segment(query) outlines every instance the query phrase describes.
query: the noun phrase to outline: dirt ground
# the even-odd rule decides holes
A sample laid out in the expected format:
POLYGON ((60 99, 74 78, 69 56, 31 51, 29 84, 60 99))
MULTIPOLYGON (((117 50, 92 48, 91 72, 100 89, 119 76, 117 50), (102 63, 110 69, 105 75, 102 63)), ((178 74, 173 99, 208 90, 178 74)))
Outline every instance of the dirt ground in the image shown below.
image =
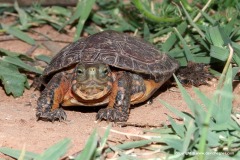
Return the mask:
MULTIPOLYGON (((1 85, 0 87, 0 147, 10 147, 16 149, 22 149, 25 145, 25 149, 32 152, 39 153, 43 152, 48 147, 65 138, 70 138, 72 143, 67 155, 70 155, 79 151, 84 147, 87 139, 94 129, 94 128, 98 128, 98 134, 103 135, 105 129, 103 128, 109 125, 107 122, 103 121, 99 123, 95 123, 95 117, 99 108, 91 108, 81 107, 66 108, 66 112, 68 116, 68 122, 53 122, 55 123, 41 121, 37 121, 35 116, 36 108, 36 101, 40 93, 32 88, 29 90, 25 90, 24 95, 18 98, 14 98, 6 95, 1 85)), ((160 99, 167 102, 179 110, 188 112, 187 107, 181 96, 178 89, 174 86, 169 86, 161 88, 155 96, 152 104, 144 104, 131 108, 130 115, 128 122, 138 124, 159 125, 168 123, 168 115, 175 117, 171 112, 160 103, 160 99)), ((10 40, 8 41, 0 41, 0 48, 2 48, 23 53, 25 53, 31 49, 31 46, 18 40, 10 40)), ((52 38, 53 39, 71 41, 73 36, 69 35, 60 34, 47 25, 43 27, 33 29, 52 38)), ((142 128, 129 126, 125 127, 114 126, 112 129, 127 133, 142 134, 142 128)), ((209 86, 200 86, 199 89, 208 95, 211 96, 216 87, 216 81, 211 81, 209 86)), ((45 54, 49 55, 51 53, 46 48, 41 47, 33 52, 33 55, 45 54)), ((126 139, 126 137, 111 133, 112 134, 108 137, 113 140, 126 139)), ((239 110, 240 101, 235 99, 234 106, 239 110)), ((236 85, 234 92, 239 95, 240 91, 240 86, 236 85)), ((186 89, 194 98, 194 94, 191 87, 186 89)), ((32 37, 37 38, 41 38, 41 35, 34 33, 32 37)), ((59 43, 55 45, 63 47, 67 43, 59 43)), ((0 153, 0 158, 6 158, 5 156, 0 153)))

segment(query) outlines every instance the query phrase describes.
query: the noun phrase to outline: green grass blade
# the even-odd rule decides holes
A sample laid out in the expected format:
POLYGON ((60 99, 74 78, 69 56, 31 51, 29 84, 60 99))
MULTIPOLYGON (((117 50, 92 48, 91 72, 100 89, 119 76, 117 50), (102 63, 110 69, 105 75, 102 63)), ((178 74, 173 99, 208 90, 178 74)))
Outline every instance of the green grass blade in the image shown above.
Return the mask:
MULTIPOLYGON (((199 90, 199 89, 194 87, 194 91, 198 98, 199 98, 206 109, 209 109, 210 105, 209 107, 209 104, 213 103, 212 102, 211 103, 212 99, 210 99, 199 90)), ((216 118, 218 111, 218 107, 215 103, 211 104, 214 105, 213 110, 213 115, 211 115, 215 118, 216 118)), ((206 114, 205 112, 204 114, 206 114)))
POLYGON ((106 130, 103 137, 101 139, 100 146, 98 147, 95 155, 98 155, 96 156, 101 155, 102 152, 105 146, 110 132, 111 126, 112 125, 109 125, 106 130))
MULTIPOLYGON (((162 50, 165 52, 169 52, 172 47, 174 46, 178 39, 175 33, 173 31, 171 35, 162 46, 162 50)), ((177 26, 177 30, 178 30, 180 34, 182 34, 186 31, 187 27, 187 23, 185 22, 181 23, 181 24, 177 26)))
POLYGON ((205 35, 201 30, 193 21, 191 17, 188 13, 185 8, 182 4, 180 0, 180 3, 187 18, 189 22, 196 30, 203 39, 205 39, 205 35))
POLYGON ((149 41, 150 37, 150 31, 147 23, 144 23, 144 27, 143 36, 144 40, 149 41))
POLYGON ((1 24, 3 29, 9 34, 10 34, 20 39, 25 42, 31 44, 29 45, 34 45, 36 44, 35 40, 30 37, 25 33, 15 27, 8 26, 3 24, 1 24))
POLYGON ((15 9, 18 13, 19 17, 22 27, 22 28, 27 29, 28 25, 28 16, 26 12, 24 11, 26 10, 21 9, 19 6, 17 1, 14 2, 14 7, 15 9))
POLYGON ((28 71, 29 71, 40 74, 43 72, 39 70, 34 67, 29 65, 25 63, 21 60, 20 59, 15 57, 6 56, 2 58, 3 61, 13 64, 22 68, 28 71))
POLYGON ((205 49, 210 50, 208 45, 207 42, 198 35, 194 35, 194 38, 198 40, 198 41, 205 49))
POLYGON ((185 56, 187 59, 187 61, 190 61, 195 62, 195 60, 191 52, 189 47, 188 46, 186 42, 182 36, 176 28, 174 28, 174 30, 176 34, 182 43, 183 45, 185 56))
MULTIPOLYGON (((4 154, 14 158, 17 159, 19 158, 22 152, 21 150, 18 150, 5 147, 1 147, 0 150, 0 152, 4 154)), ((26 151, 24 155, 24 158, 22 159, 27 160, 31 160, 38 156, 38 154, 31 152, 26 151)))
POLYGON ((173 113, 182 119, 185 120, 190 121, 188 120, 193 119, 191 117, 186 114, 183 113, 178 110, 175 110, 177 109, 173 107, 165 102, 161 100, 160 101, 161 105, 162 104, 167 108, 173 113))
POLYGON ((51 59, 51 57, 44 55, 39 55, 35 57, 36 59, 47 63, 48 65, 50 63, 51 59))
POLYGON ((76 20, 80 18, 81 13, 83 9, 83 6, 81 2, 80 4, 81 0, 79 0, 78 4, 77 5, 76 9, 74 13, 71 17, 69 21, 65 22, 67 23, 63 25, 65 26, 61 27, 63 28, 66 26, 64 25, 71 24, 76 20))
POLYGON ((6 50, 2 48, 0 48, 0 54, 9 56, 13 57, 17 57, 21 54, 19 53, 14 52, 7 50, 6 50))
MULTIPOLYGON (((126 150, 134 148, 143 147, 151 143, 153 141, 149 140, 138 140, 140 141, 126 142, 125 143, 114 146, 115 150, 117 151, 126 150)), ((111 149, 107 149, 106 152, 107 153, 112 151, 111 149)))
POLYGON ((199 118, 202 116, 200 115, 204 116, 201 114, 204 114, 204 112, 201 106, 193 99, 192 98, 187 92, 182 85, 178 80, 176 76, 174 75, 173 75, 178 86, 180 90, 182 96, 185 102, 187 103, 188 107, 197 119, 198 116, 195 115, 199 115, 199 118))
POLYGON ((190 122, 189 121, 187 125, 185 137, 182 139, 184 139, 182 148, 181 152, 183 153, 187 153, 188 149, 189 145, 190 147, 191 139, 193 138, 190 138, 194 136, 193 135, 197 128, 194 126, 194 122, 192 119, 190 122))
MULTIPOLYGON (((210 104, 208 105, 210 106, 209 108, 205 119, 201 130, 201 137, 199 143, 198 152, 202 153, 206 153, 205 152, 207 148, 207 144, 206 143, 207 137, 209 130, 211 119, 211 118, 213 114, 214 103, 218 101, 220 97, 219 96, 219 91, 216 92, 210 104)), ((226 81, 225 80, 224 84, 231 82, 232 82, 232 69, 230 66, 227 72, 226 81)), ((201 160, 205 159, 205 154, 201 154, 197 157, 201 160)), ((221 119, 221 116, 223 116, 225 115, 220 114, 219 113, 220 117, 216 119, 221 119)), ((232 106, 230 105, 231 106, 226 106, 228 107, 232 106)), ((231 90, 231 87, 230 88, 231 90)))
POLYGON ((183 139, 178 139, 174 138, 176 139, 172 138, 163 138, 162 137, 161 142, 165 143, 172 148, 180 152, 182 151, 183 143, 183 139))
POLYGON ((185 130, 183 125, 180 125, 175 122, 169 115, 168 117, 169 121, 173 129, 177 134, 179 137, 184 138, 185 135, 184 134, 185 130))
POLYGON ((179 22, 182 20, 178 17, 160 17, 151 13, 150 11, 146 9, 142 1, 140 0, 133 0, 132 2, 139 11, 149 20, 153 22, 161 23, 168 22, 172 22, 174 23, 179 22))
POLYGON ((210 52, 210 56, 217 59, 222 61, 226 61, 228 59, 229 51, 228 49, 216 46, 211 46, 210 52))
POLYGON ((67 17, 70 17, 71 16, 71 12, 68 8, 59 6, 53 6, 49 8, 47 8, 49 13, 51 14, 60 15, 67 17))
POLYGON ((219 123, 224 123, 231 119, 232 107, 233 100, 233 96, 232 91, 233 93, 232 80, 232 69, 233 68, 229 67, 229 71, 227 72, 225 81, 224 82, 223 87, 221 91, 219 96, 220 96, 219 108, 220 112, 218 120, 219 123))
POLYGON ((70 139, 64 139, 59 142, 55 144, 49 148, 36 158, 36 160, 57 160, 61 158, 66 152, 69 147, 70 141, 70 139))
POLYGON ((210 16, 206 13, 202 11, 200 11, 204 18, 206 18, 212 25, 216 24, 216 20, 215 20, 210 16))
POLYGON ((76 157, 75 160, 92 160, 93 158, 93 156, 97 148, 97 146, 98 138, 97 133, 95 129, 94 131, 90 136, 88 139, 88 140, 85 146, 83 152, 82 150, 81 154, 76 157))
POLYGON ((232 79, 236 78, 235 77, 238 73, 240 69, 240 67, 233 67, 232 70, 232 79))
POLYGON ((74 36, 74 41, 78 40, 82 32, 83 27, 90 14, 90 13, 95 2, 95 0, 83 0, 79 1, 81 8, 76 8, 79 9, 75 12, 80 13, 79 16, 79 18, 76 32, 74 36))
POLYGON ((0 55, 4 56, 8 55, 6 56, 13 57, 18 57, 19 59, 28 61, 33 62, 34 61, 33 58, 29 57, 28 55, 16 52, 11 52, 13 51, 6 50, 2 48, 0 48, 0 55))
POLYGON ((214 26, 216 27, 210 27, 209 30, 209 34, 213 45, 218 47, 222 47, 224 45, 224 41, 221 35, 221 34, 220 30, 218 26, 214 26))

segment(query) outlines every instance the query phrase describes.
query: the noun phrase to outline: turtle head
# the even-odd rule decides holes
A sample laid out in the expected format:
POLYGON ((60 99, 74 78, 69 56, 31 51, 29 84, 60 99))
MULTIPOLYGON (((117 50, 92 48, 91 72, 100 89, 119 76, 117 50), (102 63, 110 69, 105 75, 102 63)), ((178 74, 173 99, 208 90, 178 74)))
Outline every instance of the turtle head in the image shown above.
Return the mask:
POLYGON ((107 95, 110 91, 112 87, 112 82, 113 82, 111 74, 111 71, 108 65, 101 63, 79 63, 76 67, 74 77, 72 88, 73 93, 77 95, 79 97, 84 100, 90 100, 99 99, 107 95))

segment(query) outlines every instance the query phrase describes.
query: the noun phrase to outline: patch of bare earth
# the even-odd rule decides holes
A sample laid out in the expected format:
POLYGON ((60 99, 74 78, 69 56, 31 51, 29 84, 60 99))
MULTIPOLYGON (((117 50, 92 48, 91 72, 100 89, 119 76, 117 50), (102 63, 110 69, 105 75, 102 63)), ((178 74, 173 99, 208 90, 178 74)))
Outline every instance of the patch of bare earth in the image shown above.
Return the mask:
MULTIPOLYGON (((89 136, 95 128, 98 128, 98 132, 103 136, 104 131, 103 127, 110 125, 105 121, 98 123, 95 122, 95 117, 99 108, 94 108, 78 107, 66 108, 66 112, 68 116, 68 122, 51 122, 37 121, 35 116, 36 108, 36 101, 39 95, 39 91, 34 91, 34 89, 26 90, 23 96, 18 98, 14 98, 11 96, 7 96, 1 85, 0 87, 0 147, 8 147, 16 149, 21 149, 25 146, 26 150, 31 152, 40 153, 50 146, 64 138, 70 138, 72 141, 68 154, 70 155, 79 151, 82 150, 89 136)), ((176 87, 164 87, 164 89, 160 89, 159 93, 154 97, 152 105, 142 104, 132 108, 130 112, 129 123, 159 126, 163 123, 168 124, 168 119, 167 115, 174 116, 173 114, 160 103, 160 99, 170 104, 178 109, 178 110, 187 112, 189 111, 185 103, 182 99, 181 95, 176 87)), ((27 44, 17 40, 12 40, 10 41, 0 41, 0 48, 4 48, 13 51, 25 53, 32 47, 27 44)), ((54 39, 59 39, 71 41, 72 37, 71 35, 64 35, 58 33, 48 26, 43 26, 45 27, 35 28, 40 32, 49 36, 54 39)), ((142 134, 142 128, 130 126, 125 127, 113 126, 113 129, 123 132, 137 134, 142 134)), ((212 82, 210 86, 202 86, 198 88, 202 91, 211 97, 216 87, 216 82, 212 82)), ((108 138, 115 141, 127 139, 127 137, 112 133, 108 138)), ((33 55, 44 54, 50 54, 43 46, 33 52, 33 55)), ((235 100, 234 104, 238 110, 240 101, 235 100)), ((237 84, 235 88, 235 93, 239 94, 240 90, 237 84)), ((193 89, 187 88, 188 92, 194 97, 193 89)), ((34 38, 40 38, 38 34, 34 34, 34 38)), ((0 153, 0 158, 7 157, 0 153)), ((60 43, 61 48, 62 47, 67 44, 60 43)))

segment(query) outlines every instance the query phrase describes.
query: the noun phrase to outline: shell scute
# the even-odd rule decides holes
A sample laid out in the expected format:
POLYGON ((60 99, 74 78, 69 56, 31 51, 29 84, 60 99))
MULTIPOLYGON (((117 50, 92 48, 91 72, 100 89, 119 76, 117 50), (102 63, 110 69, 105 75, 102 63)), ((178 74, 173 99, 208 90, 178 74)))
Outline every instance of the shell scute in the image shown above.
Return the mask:
POLYGON ((114 31, 104 31, 93 35, 86 38, 81 39, 67 46, 60 51, 52 60, 48 67, 44 71, 43 75, 47 76, 46 75, 63 70, 63 69, 76 64, 80 62, 85 63, 96 63, 98 62, 105 63, 112 66, 139 73, 143 73, 154 77, 157 79, 168 78, 179 66, 178 62, 172 58, 167 55, 162 53, 158 50, 151 44, 141 39, 129 36, 129 35, 121 33, 114 31))

